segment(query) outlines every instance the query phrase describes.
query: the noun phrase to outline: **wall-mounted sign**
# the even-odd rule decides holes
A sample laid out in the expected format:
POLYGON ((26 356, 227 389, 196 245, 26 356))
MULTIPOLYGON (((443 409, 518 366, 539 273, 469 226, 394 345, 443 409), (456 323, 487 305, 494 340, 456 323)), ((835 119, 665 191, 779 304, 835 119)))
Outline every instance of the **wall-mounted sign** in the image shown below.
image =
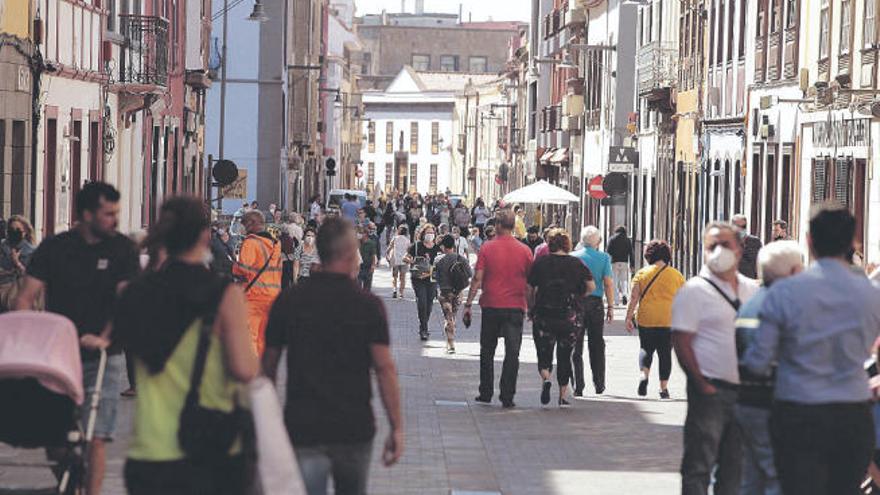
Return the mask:
POLYGON ((871 119, 852 119, 842 120, 835 120, 816 122, 813 126, 813 146, 821 148, 852 147, 868 147, 871 119))

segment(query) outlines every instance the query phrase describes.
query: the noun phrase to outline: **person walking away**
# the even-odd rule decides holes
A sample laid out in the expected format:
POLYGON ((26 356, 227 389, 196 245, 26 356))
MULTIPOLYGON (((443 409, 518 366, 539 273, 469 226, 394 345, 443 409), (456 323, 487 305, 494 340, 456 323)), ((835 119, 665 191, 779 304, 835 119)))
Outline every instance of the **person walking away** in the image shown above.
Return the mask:
POLYGON ((826 205, 818 208, 810 219, 808 241, 811 254, 817 261, 804 272, 773 283, 767 292, 759 313, 760 325, 742 361, 749 371, 766 377, 777 362, 773 405, 770 417, 770 430, 777 469, 783 493, 861 493, 859 488, 873 455, 875 426, 872 420, 871 395, 864 367, 880 330, 880 291, 863 275, 852 271, 846 258, 853 245, 857 220, 842 206, 826 205))
POLYGON ((170 258, 159 271, 148 273, 131 283, 121 294, 113 324, 113 335, 127 350, 133 361, 138 387, 132 430, 124 472, 127 491, 132 495, 183 495, 196 494, 243 495, 248 493, 247 467, 235 432, 216 432, 229 438, 224 450, 209 459, 192 460, 180 445, 181 417, 193 383, 190 379, 201 345, 205 341, 204 370, 199 381, 199 401, 213 410, 228 413, 235 410, 244 384, 254 378, 259 371, 248 329, 246 303, 242 289, 205 267, 203 260, 210 251, 211 236, 207 209, 202 201, 193 197, 175 197, 165 202, 153 230, 170 258))
POLYGON ((357 222, 358 216, 358 212, 361 208, 359 203, 354 196, 348 193, 344 193, 344 200, 340 207, 340 211, 343 218, 349 220, 353 225, 357 222))
POLYGON ((571 354, 577 337, 576 314, 576 298, 585 296, 596 288, 592 273, 583 263, 570 255, 572 243, 568 233, 562 229, 554 229, 549 233, 548 238, 551 254, 535 262, 528 277, 529 291, 529 315, 533 322, 533 336, 538 356, 538 370, 543 382, 540 399, 542 406, 549 403, 552 384, 551 379, 554 349, 557 356, 557 381, 559 388, 558 407, 568 407, 568 386, 572 376, 571 354))
POLYGON ((440 252, 440 248, 436 241, 436 234, 435 227, 431 224, 425 224, 418 236, 418 241, 409 247, 404 261, 410 266, 411 284, 415 293, 419 320, 419 333, 421 341, 427 341, 429 337, 429 322, 436 294, 436 284, 433 278, 433 266, 435 259, 440 252))
POLYGON ((797 243, 792 241, 772 242, 763 247, 758 255, 758 271, 762 286, 752 299, 742 306, 736 320, 736 344, 739 361, 740 384, 735 412, 742 436, 743 448, 743 466, 741 493, 761 495, 782 495, 774 459, 770 431, 770 418, 774 392, 775 366, 766 374, 754 374, 743 365, 743 356, 756 339, 760 321, 760 313, 769 288, 778 281, 803 271, 803 255, 797 243))
POLYGON ((627 294, 629 294, 630 268, 634 266, 634 255, 632 242, 627 235, 627 229, 623 226, 618 226, 615 230, 615 232, 608 241, 606 248, 606 252, 611 256, 615 293, 615 300, 621 301, 623 305, 627 305, 627 294))
POLYGON ((480 336, 480 377, 479 394, 475 400, 481 403, 490 403, 494 394, 494 357, 499 338, 504 338, 505 354, 500 383, 500 400, 504 408, 515 408, 514 399, 519 368, 519 356, 522 340, 524 314, 527 309, 527 279, 532 263, 532 255, 529 249, 511 235, 515 224, 514 213, 509 209, 503 209, 498 216, 498 237, 482 245, 479 253, 474 275, 468 293, 463 316, 466 322, 472 318, 472 304, 478 292, 482 290, 479 302, 482 309, 480 336))
POLYGON ((574 369, 575 397, 583 396, 585 385, 583 353, 585 336, 587 341, 593 383, 597 394, 602 394, 605 389, 605 352, 604 329, 605 321, 612 322, 613 316, 615 297, 611 256, 598 250, 601 243, 601 232, 595 226, 589 225, 582 230, 582 243, 584 248, 573 253, 592 273, 595 281, 595 288, 581 303, 581 328, 577 337, 572 357, 574 369), (607 301, 607 310, 603 308, 603 296, 607 301))
POLYGON ((93 439, 88 450, 88 469, 85 480, 86 492, 90 495, 100 495, 106 464, 106 443, 112 440, 115 428, 117 403, 120 395, 123 369, 123 359, 120 346, 110 346, 113 312, 119 292, 139 273, 139 253, 134 243, 127 237, 117 232, 120 195, 114 187, 102 182, 92 182, 84 185, 76 195, 75 206, 78 221, 72 229, 44 240, 34 253, 30 263, 25 281, 15 305, 16 310, 32 310, 41 294, 45 294, 46 310, 69 318, 76 326, 80 339, 84 389, 88 392, 82 407, 81 417, 88 417, 92 393, 95 389, 100 359, 98 349, 105 348, 108 354, 93 439))
POLYGON ((742 465, 742 450, 741 437, 734 413, 739 381, 735 339, 735 320, 738 309, 754 295, 759 287, 754 280, 738 273, 738 267, 743 251, 742 240, 733 225, 721 222, 712 222, 703 231, 703 266, 698 276, 691 279, 680 289, 674 300, 672 310, 672 342, 678 359, 687 376, 687 414, 684 430, 684 451, 681 465, 682 495, 706 495, 714 479, 713 494, 723 495, 739 493, 742 465))
POLYGON ((243 223, 248 235, 242 243, 239 259, 233 267, 233 274, 242 282, 248 305, 248 322, 256 355, 261 356, 264 349, 266 324, 272 303, 281 291, 282 263, 281 245, 265 230, 264 215, 259 210, 251 210, 244 215, 243 223))
POLYGON ((675 296, 685 282, 684 276, 677 270, 671 266, 671 249, 665 240, 653 240, 645 247, 644 256, 647 265, 637 272, 632 281, 632 290, 625 319, 627 331, 631 333, 638 329, 640 348, 639 358, 640 378, 637 392, 639 396, 646 397, 653 358, 653 354, 657 354, 659 365, 660 399, 669 399, 668 383, 672 368, 672 353, 671 331, 672 307, 675 296))
POLYGON ((469 226, 471 221, 471 217, 466 206, 460 201, 455 207, 453 211, 453 221, 454 225, 458 226, 461 232, 466 232, 469 226))
POLYGON ((6 236, 0 242, 0 314, 13 308, 14 303, 24 282, 27 271, 27 267, 36 248, 33 228, 25 218, 19 215, 12 215, 6 223, 6 236))
POLYGON ((309 277, 316 266, 320 265, 320 259, 316 245, 316 232, 314 228, 307 228, 304 234, 303 242, 295 249, 293 257, 293 278, 295 282, 299 282, 309 277))
POLYGON ((739 272, 748 277, 753 279, 757 279, 757 256, 759 251, 763 245, 760 239, 748 232, 747 217, 741 214, 733 215, 732 222, 736 228, 741 239, 741 243, 743 246, 743 254, 738 267, 739 272))
POLYGON ((396 212, 394 206, 394 201, 388 200, 383 215, 383 222, 385 226, 385 241, 386 245, 390 245, 391 240, 396 233, 397 219, 396 212))
POLYGON ((544 241, 540 234, 540 230, 538 226, 533 225, 528 228, 526 238, 521 241, 528 246, 530 250, 534 253, 536 248, 541 245, 544 241))
POLYGON ((792 240, 788 232, 788 223, 784 220, 778 219, 773 222, 773 241, 792 240))
POLYGON ((457 252, 456 239, 450 235, 446 235, 441 241, 442 255, 436 258, 434 270, 439 290, 438 298, 445 321, 444 328, 447 341, 447 354, 455 354, 456 319, 461 300, 461 292, 469 286, 473 274, 468 259, 457 252))
POLYGON ((486 207, 482 198, 477 198, 472 214, 474 225, 479 229, 481 236, 485 237, 485 229, 488 221, 492 213, 486 207))
POLYGON ((524 222, 525 211, 520 205, 516 205, 514 209, 516 217, 515 222, 514 237, 520 240, 524 240, 527 235, 527 231, 525 221, 524 222))
POLYGON ((209 269, 220 277, 232 278, 232 268, 235 256, 232 247, 229 243, 230 239, 228 232, 225 230, 225 226, 219 223, 214 223, 211 228, 210 257, 209 269))
POLYGON ((392 298, 403 298, 406 284, 406 274, 408 270, 408 266, 406 263, 406 256, 411 245, 408 229, 406 225, 400 225, 397 230, 397 234, 391 241, 388 247, 386 254, 389 264, 392 268, 392 288, 393 286, 392 298))
POLYGON ((378 263, 378 247, 376 242, 370 237, 367 229, 360 228, 357 233, 361 262, 358 275, 358 281, 362 289, 366 291, 371 291, 374 272, 378 263))
POLYGON ((358 244, 352 227, 345 220, 329 218, 318 232, 317 244, 323 268, 301 284, 284 291, 273 306, 267 331, 267 349, 262 361, 265 374, 274 381, 282 352, 287 349, 287 371, 285 421, 294 448, 308 495, 326 495, 331 474, 336 494, 366 495, 373 440, 376 430, 371 401, 371 372, 374 372, 390 429, 382 454, 383 465, 390 466, 397 462, 405 448, 397 370, 390 351, 388 323, 384 306, 377 296, 359 289, 354 279, 359 267, 358 244))

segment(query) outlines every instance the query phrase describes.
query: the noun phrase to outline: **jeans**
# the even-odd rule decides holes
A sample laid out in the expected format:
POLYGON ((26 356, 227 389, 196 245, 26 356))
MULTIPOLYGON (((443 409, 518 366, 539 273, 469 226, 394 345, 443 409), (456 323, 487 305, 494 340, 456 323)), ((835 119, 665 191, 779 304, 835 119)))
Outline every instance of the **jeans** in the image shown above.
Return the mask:
POLYGON ((661 381, 668 381, 671 374, 672 364, 671 349, 672 349, 670 328, 654 327, 638 327, 640 346, 639 363, 640 369, 650 369, 653 363, 653 355, 656 351, 659 361, 659 376, 661 381))
POLYGON ((782 495, 774 460, 769 429, 770 409, 737 404, 735 412, 742 436, 743 452, 743 466, 741 488, 741 495, 782 495))
POLYGON ((420 324, 420 334, 428 334, 428 327, 436 293, 436 284, 429 279, 420 279, 412 278, 411 283, 415 293, 419 320, 420 324))
POLYGON ((717 387, 717 394, 705 395, 688 379, 687 389, 688 403, 687 416, 684 428, 684 450, 681 468, 682 482, 682 495, 707 495, 714 474, 713 495, 739 495, 742 467, 742 442, 734 411, 738 393, 731 388, 717 387))
POLYGON ((785 494, 857 494, 873 454, 874 444, 874 423, 870 405, 866 403, 846 403, 811 405, 778 402, 773 405, 770 421, 770 430, 779 479, 785 494))
POLYGON ((358 275, 358 281, 361 288, 366 291, 371 291, 374 273, 373 271, 365 270, 361 270, 358 275))
POLYGON ((622 297, 629 297, 630 293, 629 285, 630 281, 630 268, 628 263, 624 262, 614 262, 612 265, 612 273, 614 285, 616 293, 616 297, 615 301, 622 301, 622 297))
MULTIPOLYGON (((116 424, 117 408, 122 386, 124 359, 123 354, 108 354, 104 374, 98 408, 96 412, 94 435, 97 438, 109 441, 113 439, 116 424)), ((80 408, 82 425, 84 431, 91 413, 91 406, 92 394, 95 392, 99 365, 99 359, 84 359, 82 363, 83 382, 86 395, 85 399, 80 408)))
POLYGON ((524 317, 524 310, 508 308, 503 309, 493 308, 483 308, 482 312, 480 342, 480 378, 479 393, 482 398, 489 399, 494 395, 494 357, 499 338, 504 338, 505 344, 505 353, 500 384, 500 397, 502 401, 512 401, 516 391, 516 385, 519 368, 519 357, 522 341, 522 333, 524 317))
POLYGON ((365 495, 367 491, 367 485, 372 449, 372 441, 363 443, 351 444, 333 444, 309 446, 295 446, 295 452, 299 466, 308 495, 327 495, 328 479, 332 474, 335 495, 365 495))
POLYGON ((558 367, 557 372, 557 382, 561 388, 570 382, 572 375, 571 353, 578 333, 574 324, 570 320, 551 319, 536 317, 533 323, 533 337, 537 352, 539 372, 545 370, 552 372, 554 347, 556 351, 558 367))
POLYGON ((127 460, 124 469, 124 475, 127 492, 131 495, 199 495, 203 494, 230 495, 245 495, 248 491, 248 470, 243 457, 237 456, 204 463, 193 463, 187 460, 158 462, 127 460))
POLYGON ((572 358, 573 362, 576 392, 581 392, 585 389, 583 350, 585 335, 587 339, 590 364, 594 385, 598 391, 605 388, 605 351, 604 330, 605 314, 602 299, 598 297, 588 296, 583 304, 583 312, 582 317, 584 329, 580 331, 576 339, 572 358))

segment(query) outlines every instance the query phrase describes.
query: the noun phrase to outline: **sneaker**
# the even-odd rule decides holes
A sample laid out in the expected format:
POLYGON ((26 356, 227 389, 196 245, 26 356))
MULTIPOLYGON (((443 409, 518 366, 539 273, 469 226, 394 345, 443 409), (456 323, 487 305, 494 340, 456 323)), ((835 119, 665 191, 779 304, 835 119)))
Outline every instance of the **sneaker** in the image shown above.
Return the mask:
POLYGON ((396 299, 398 296, 398 294, 396 290, 395 289, 392 293, 392 299, 396 299))
POLYGON ((596 393, 597 395, 601 395, 604 393, 605 389, 605 385, 604 384, 602 385, 596 385, 596 393))
POLYGON ((449 355, 455 354, 455 349, 454 345, 451 345, 447 344, 447 348, 446 350, 447 354, 451 354, 449 355))
POLYGON ((670 395, 668 389, 665 389, 660 391, 659 395, 661 399, 670 399, 670 395))
POLYGON ((510 409, 515 407, 515 403, 511 400, 502 400, 502 407, 506 409, 510 409))
POLYGON ((559 398, 558 401, 558 406, 561 408, 567 408, 571 405, 570 404, 565 398, 559 398))
POLYGON ((542 405, 547 405, 550 401, 550 394, 552 383, 550 380, 545 380, 543 383, 540 399, 542 405))
POLYGON ((583 397, 583 391, 581 390, 577 390, 574 392, 574 396, 577 397, 583 397))
POLYGON ((484 404, 490 404, 491 402, 491 397, 487 398, 482 396, 478 396, 473 400, 476 402, 484 404))
POLYGON ((627 296, 622 296, 622 303, 625 307, 627 305, 628 301, 627 296))
POLYGON ((420 340, 424 342, 429 340, 429 336, 428 332, 424 332, 420 331, 419 333, 420 337, 420 340))
POLYGON ((640 380, 638 388, 638 395, 642 397, 646 396, 647 394, 648 380, 649 379, 645 378, 641 380, 640 380))

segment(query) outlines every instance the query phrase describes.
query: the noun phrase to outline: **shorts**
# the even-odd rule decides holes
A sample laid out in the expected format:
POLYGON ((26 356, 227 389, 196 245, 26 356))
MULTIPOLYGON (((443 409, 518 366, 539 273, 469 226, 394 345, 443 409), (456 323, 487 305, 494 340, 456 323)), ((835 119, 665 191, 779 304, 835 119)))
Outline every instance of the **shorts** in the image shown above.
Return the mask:
MULTIPOLYGON (((106 368, 95 422, 94 437, 112 442, 116 422, 117 406, 121 391, 124 366, 124 356, 120 353, 107 356, 106 368)), ((87 427, 90 411, 91 398, 95 388, 99 364, 99 359, 87 359, 82 362, 83 370, 83 381, 86 394, 81 410, 81 415, 80 419, 84 433, 87 427)))
POLYGON ((396 265, 392 267, 392 271, 393 277, 398 277, 402 274, 404 274, 408 272, 409 266, 405 264, 399 264, 401 265, 396 265))

